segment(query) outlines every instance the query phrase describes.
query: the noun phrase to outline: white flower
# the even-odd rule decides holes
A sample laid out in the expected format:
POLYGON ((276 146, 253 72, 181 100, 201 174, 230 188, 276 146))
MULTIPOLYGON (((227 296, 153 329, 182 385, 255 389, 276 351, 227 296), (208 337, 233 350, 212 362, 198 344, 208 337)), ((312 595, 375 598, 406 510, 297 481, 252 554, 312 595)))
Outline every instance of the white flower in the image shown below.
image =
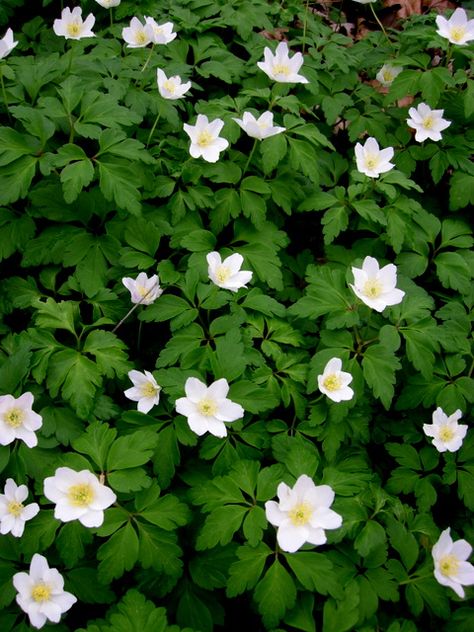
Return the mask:
POLYGON ((85 37, 93 37, 95 36, 91 29, 94 25, 95 21, 94 15, 91 12, 83 22, 82 17, 82 7, 74 7, 72 10, 67 7, 61 11, 61 19, 55 19, 53 26, 54 33, 59 36, 63 36, 67 39, 73 39, 78 40, 85 37))
POLYGON ((206 258, 208 263, 208 271, 209 279, 218 286, 224 289, 228 289, 236 293, 239 288, 246 287, 246 284, 251 280, 253 272, 249 271, 240 271, 243 261, 243 257, 237 253, 229 256, 222 261, 219 253, 214 251, 207 254, 206 258))
POLYGON ((277 540, 280 547, 283 551, 292 553, 296 551, 306 542, 316 545, 324 544, 327 540, 324 529, 335 529, 340 527, 342 523, 342 517, 330 508, 335 496, 333 489, 328 485, 316 486, 311 478, 306 475, 300 475, 292 489, 282 481, 278 486, 277 493, 280 502, 266 501, 265 506, 266 516, 268 521, 278 528, 277 533, 277 540))
POLYGON ((249 112, 244 112, 242 119, 234 118, 232 119, 251 137, 261 140, 275 135, 285 131, 284 127, 273 126, 273 112, 267 111, 260 115, 260 116, 257 120, 254 115, 249 112))
POLYGON ((13 479, 8 478, 5 485, 4 494, 0 494, 0 533, 4 535, 10 532, 15 537, 21 537, 24 531, 26 521, 32 519, 39 511, 39 505, 36 503, 32 503, 25 506, 23 503, 26 499, 28 495, 28 490, 26 485, 22 485, 18 486, 13 479))
POLYGON ((219 438, 227 436, 227 429, 224 422, 232 422, 243 417, 245 410, 238 404, 226 398, 229 390, 229 385, 226 379, 222 378, 214 382, 208 387, 197 378, 190 377, 186 380, 185 387, 186 397, 180 398, 175 403, 177 412, 187 417, 189 426, 193 432, 200 436, 208 432, 219 438))
POLYGON ((354 285, 349 284, 354 292, 365 304, 381 313, 386 307, 400 303, 402 300, 405 292, 395 287, 397 282, 397 273, 395 264, 389 264, 380 269, 376 258, 368 256, 363 260, 362 269, 352 267, 352 272, 354 276, 354 285))
POLYGON ((26 392, 16 399, 11 395, 0 396, 0 445, 7 445, 13 442, 17 438, 25 442, 27 446, 31 448, 36 446, 38 442, 35 432, 42 426, 42 417, 32 410, 34 398, 31 392, 26 392))
POLYGON ((217 162, 220 152, 226 149, 229 145, 227 140, 218 136, 224 125, 224 121, 219 118, 209 122, 206 115, 198 114, 195 126, 184 124, 184 130, 191 139, 191 144, 189 150, 190 155, 194 158, 202 157, 206 162, 217 162))
POLYGON ((150 28, 151 37, 151 41, 155 44, 168 44, 176 38, 177 33, 173 32, 173 28, 174 26, 172 22, 169 22, 159 25, 153 18, 145 16, 145 22, 150 28))
POLYGON ((395 78, 402 72, 403 68, 399 66, 395 67, 385 63, 376 75, 376 79, 385 87, 390 86, 395 78))
POLYGON ((100 5, 105 8, 110 8, 118 6, 120 4, 121 0, 96 0, 96 2, 100 5))
POLYGON ((358 171, 369 177, 376 178, 382 173, 389 171, 395 166, 390 160, 394 154, 394 149, 390 147, 380 150, 377 140, 372 137, 368 137, 364 145, 357 143, 355 147, 355 152, 357 167, 358 171))
POLYGON ((149 279, 145 272, 140 272, 136 279, 129 277, 122 278, 123 285, 130 291, 132 303, 139 303, 145 305, 152 304, 163 292, 159 284, 159 279, 158 275, 153 275, 149 279))
POLYGON ((146 370, 142 373, 136 370, 132 370, 127 374, 134 386, 124 392, 125 397, 133 401, 138 402, 137 410, 145 414, 149 412, 153 407, 159 403, 160 393, 161 388, 157 383, 152 373, 146 370))
POLYGON ((333 401, 338 402, 351 400, 354 395, 353 389, 348 386, 351 382, 353 378, 351 374, 347 372, 341 371, 342 365, 341 359, 334 357, 329 360, 324 369, 323 374, 317 376, 319 390, 333 401))
POLYGON ((307 79, 298 73, 303 63, 303 55, 298 51, 290 60, 288 46, 286 42, 279 42, 274 55, 269 47, 265 47, 264 52, 264 62, 257 62, 257 66, 267 74, 267 76, 275 81, 283 83, 308 83, 307 79))
POLYGON ((450 17, 449 20, 441 16, 436 16, 436 23, 438 27, 437 32, 440 36, 448 39, 452 44, 463 45, 474 39, 474 20, 468 20, 466 11, 461 8, 457 8, 450 17))
POLYGON ((407 119, 407 124, 412 128, 416 130, 415 137, 416 141, 421 142, 429 138, 434 141, 439 141, 442 137, 441 132, 451 125, 451 121, 446 120, 442 118, 444 111, 443 109, 433 110, 425 103, 421 103, 415 108, 413 107, 409 109, 409 116, 412 117, 407 119))
POLYGON ((13 32, 11 28, 8 28, 4 37, 0 39, 0 59, 5 58, 15 47, 19 43, 13 39, 13 32))
POLYGON ((432 549, 432 555, 434 563, 434 575, 437 581, 442 585, 447 586, 453 589, 459 597, 464 598, 465 594, 462 585, 467 586, 474 585, 474 566, 467 561, 472 551, 472 546, 464 539, 454 542, 450 536, 450 528, 446 528, 441 534, 439 539, 432 549))
POLYGON ((151 26, 147 24, 142 24, 138 18, 133 17, 130 22, 130 26, 122 29, 122 37, 127 43, 127 48, 136 48, 145 47, 152 42, 153 36, 153 30, 151 26))
POLYGON ((56 519, 66 522, 77 520, 86 527, 92 528, 101 526, 104 520, 104 510, 114 503, 116 499, 116 495, 111 489, 99 482, 98 477, 89 470, 75 471, 68 467, 61 467, 56 469, 55 475, 44 480, 44 495, 52 502, 56 504, 54 515, 56 519))
POLYGON ((62 614, 71 608, 77 599, 74 595, 63 590, 64 582, 62 575, 55 568, 50 568, 45 557, 39 554, 34 554, 30 566, 29 573, 19 572, 13 576, 13 584, 18 593, 16 597, 16 601, 23 611, 28 614, 32 627, 41 628, 48 620, 54 623, 58 623, 62 614))
POLYGON ((445 451, 454 452, 460 448, 468 430, 468 426, 464 424, 458 424, 458 420, 462 417, 462 412, 458 408, 449 418, 439 406, 432 415, 433 424, 423 424, 423 430, 426 435, 433 438, 433 444, 440 453, 445 451))
POLYGON ((160 94, 164 99, 174 100, 182 98, 191 87, 191 82, 182 83, 180 76, 172 76, 168 78, 162 69, 157 69, 157 83, 160 94))

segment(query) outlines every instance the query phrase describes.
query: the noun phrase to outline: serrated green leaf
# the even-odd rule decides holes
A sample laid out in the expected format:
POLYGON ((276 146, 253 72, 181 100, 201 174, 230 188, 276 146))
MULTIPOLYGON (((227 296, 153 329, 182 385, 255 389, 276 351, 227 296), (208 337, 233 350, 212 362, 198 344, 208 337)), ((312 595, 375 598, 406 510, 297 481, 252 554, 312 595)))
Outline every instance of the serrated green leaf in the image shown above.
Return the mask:
POLYGON ((296 599, 296 589, 292 578, 278 560, 275 560, 272 565, 257 585, 254 592, 254 598, 257 603, 259 611, 265 624, 270 627, 277 625, 287 610, 294 606, 296 599))
POLYGON ((255 548, 248 545, 241 546, 237 551, 238 560, 231 565, 229 571, 229 578, 226 591, 228 597, 234 597, 254 587, 257 583, 263 571, 266 559, 272 552, 270 548, 261 541, 255 548))
POLYGON ((126 346, 116 335, 111 332, 102 330, 93 330, 87 337, 84 344, 83 352, 93 355, 98 367, 102 374, 112 378, 115 375, 120 378, 127 374, 132 367, 125 352, 126 346))
POLYGON ((196 550, 203 550, 214 547, 219 544, 222 546, 230 542, 234 534, 240 527, 248 508, 240 505, 225 505, 214 510, 208 515, 196 541, 196 550))
POLYGON ((374 392, 375 397, 379 398, 386 409, 389 409, 394 393, 394 385, 396 381, 395 372, 402 367, 397 357, 381 344, 376 344, 367 349, 362 360, 362 366, 365 379, 374 392))
POLYGON ((109 540, 100 546, 97 552, 97 557, 100 562, 98 568, 98 572, 99 580, 109 584, 111 580, 121 577, 125 571, 130 571, 138 560, 139 542, 136 531, 129 522, 112 535, 109 540))
POLYGON ((324 554, 302 551, 296 555, 292 554, 284 554, 288 564, 298 579, 306 590, 324 595, 330 595, 338 599, 342 598, 342 588, 340 581, 331 561, 324 554))
POLYGON ((90 457, 101 471, 105 471, 106 460, 108 452, 117 434, 116 430, 101 422, 95 422, 90 424, 83 435, 72 442, 73 448, 82 454, 85 454, 90 457))

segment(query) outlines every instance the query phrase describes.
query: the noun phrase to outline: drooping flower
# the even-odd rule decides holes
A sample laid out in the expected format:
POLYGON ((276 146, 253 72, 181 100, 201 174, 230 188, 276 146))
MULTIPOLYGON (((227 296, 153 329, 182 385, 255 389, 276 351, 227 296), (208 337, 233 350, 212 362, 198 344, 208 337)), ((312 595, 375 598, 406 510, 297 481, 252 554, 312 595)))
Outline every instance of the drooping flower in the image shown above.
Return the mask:
POLYGON ((169 43, 175 39, 178 33, 173 32, 174 25, 171 21, 160 25, 153 18, 145 16, 145 23, 150 27, 151 37, 151 41, 155 44, 160 44, 165 45, 169 43))
POLYGON ((72 10, 67 7, 62 10, 60 19, 55 19, 53 25, 54 34, 70 39, 78 40, 87 37, 94 37, 95 35, 92 31, 95 21, 94 15, 91 12, 83 22, 82 17, 82 7, 74 7, 72 10))
POLYGON ((332 400, 336 402, 347 401, 352 399, 354 395, 353 389, 348 386, 352 381, 353 377, 350 373, 342 371, 342 360, 336 357, 329 360, 324 369, 323 374, 317 376, 318 386, 320 391, 332 400))
POLYGON ((364 145, 357 143, 355 147, 355 152, 357 168, 359 172, 364 174, 369 177, 376 178, 382 173, 389 172, 395 165, 389 161, 394 156, 394 149, 390 147, 380 150, 377 140, 372 137, 368 137, 364 145))
POLYGON ((4 494, 0 494, 0 533, 3 535, 10 533, 15 537, 22 537, 25 526, 25 522, 36 516, 40 509, 38 503, 31 503, 25 506, 23 503, 28 496, 28 490, 26 485, 17 485, 12 478, 8 478, 5 485, 4 494))
POLYGON ((226 139, 218 136, 224 125, 224 121, 219 118, 209 121, 206 115, 198 114, 195 126, 184 124, 184 130, 191 139, 191 144, 189 150, 190 155, 194 158, 202 157, 206 162, 217 162, 220 152, 226 149, 230 145, 226 139))
POLYGON ((423 424, 423 430, 426 435, 433 438, 432 443, 440 453, 445 451, 454 452, 458 450, 461 446, 468 430, 468 426, 464 424, 458 424, 458 420, 462 417, 462 412, 458 409, 453 414, 448 417, 442 408, 438 407, 434 412, 432 416, 433 424, 423 424))
POLYGON ((285 131, 286 128, 273 125, 273 112, 267 111, 260 115, 258 119, 249 112, 244 112, 242 119, 234 118, 233 119, 247 134, 249 136, 261 140, 275 135, 285 131))
POLYGON ((324 544, 327 540, 325 530, 339 528, 342 524, 342 517, 330 508, 334 500, 335 495, 333 489, 328 485, 316 486, 311 478, 306 475, 300 475, 292 489, 282 481, 278 486, 277 493, 280 502, 266 501, 265 506, 267 520, 273 525, 277 527, 277 541, 282 550, 291 553, 295 552, 307 542, 316 545, 324 544))
POLYGON ((177 75, 168 78, 162 69, 157 69, 157 83, 160 94, 164 99, 175 100, 182 98, 191 87, 191 82, 182 83, 181 78, 177 75))
POLYGON ((145 272, 140 272, 136 279, 129 277, 122 278, 123 285, 130 291, 132 303, 139 303, 144 305, 148 305, 154 302, 163 292, 159 284, 159 277, 155 274, 149 278, 145 272))
POLYGON ((229 385, 226 379, 222 378, 214 382, 208 387, 197 378, 191 377, 186 380, 185 387, 186 397, 180 398, 175 403, 177 412, 187 417, 190 429, 200 436, 208 432, 219 438, 227 436, 227 429, 224 422, 233 422, 243 417, 245 411, 240 405, 227 399, 229 385))
POLYGON ((400 303, 402 300, 405 292, 395 287, 397 282, 397 273, 395 264, 388 264, 381 269, 376 259, 368 255, 364 260, 362 265, 362 269, 352 267, 352 272, 354 276, 354 285, 349 284, 354 293, 367 305, 378 312, 382 312, 386 307, 400 303))
POLYGON ((153 30, 151 26, 147 24, 142 24, 138 18, 133 17, 130 22, 130 26, 122 29, 122 37, 127 44, 127 48, 136 48, 145 47, 153 41, 153 30))
POLYGON ((452 44, 461 45, 466 45, 470 40, 474 40, 474 19, 468 20, 466 11, 461 8, 457 8, 452 14, 449 19, 447 19, 440 15, 436 16, 437 32, 440 36, 448 39, 452 44))
POLYGON ((0 445, 7 445, 13 442, 17 438, 25 442, 26 445, 31 448, 36 446, 38 442, 35 432, 42 426, 42 417, 32 410, 34 398, 31 392, 26 392, 16 399, 11 395, 0 396, 0 445))
POLYGON ((109 488, 101 483, 95 474, 88 470, 75 471, 68 467, 61 467, 56 469, 54 476, 44 479, 44 494, 51 502, 55 503, 54 517, 63 522, 78 520, 86 527, 92 528, 101 526, 104 520, 104 510, 114 503, 116 499, 115 493, 109 488))
POLYGON ((100 5, 105 8, 110 8, 118 6, 120 4, 121 0, 96 0, 96 2, 100 5))
POLYGON ((286 42, 280 42, 277 47, 274 54, 268 46, 264 50, 264 62, 257 62, 257 66, 263 71, 273 80, 282 83, 308 83, 307 79, 298 73, 303 63, 303 55, 299 52, 295 53, 290 60, 288 46, 286 42))
POLYGON ((432 549, 432 555, 434 563, 434 575, 437 581, 442 585, 447 586, 453 589, 459 597, 464 598, 465 594, 464 590, 462 586, 469 586, 474 585, 474 566, 467 561, 472 552, 472 546, 464 539, 453 541, 450 535, 450 528, 446 528, 441 534, 439 539, 432 549))
POLYGON ((143 373, 136 370, 132 370, 127 374, 134 386, 124 392, 125 397, 133 401, 138 402, 137 409, 138 411, 146 414, 156 405, 159 403, 161 387, 157 383, 151 372, 145 370, 143 373))
POLYGON ((389 87, 397 76, 402 72, 403 68, 399 66, 392 66, 388 64, 384 64, 376 75, 376 79, 385 87, 389 87))
POLYGON ((207 254, 206 258, 208 263, 208 273, 210 280, 218 286, 224 289, 228 289, 234 292, 243 287, 247 287, 246 284, 251 280, 253 273, 250 271, 241 271, 241 267, 243 263, 243 259, 242 255, 235 253, 227 257, 222 261, 219 253, 214 251, 207 254))
POLYGON ((451 125, 451 121, 446 120, 442 118, 445 109, 433 110, 425 103, 420 103, 417 108, 413 107, 409 109, 409 116, 412 117, 407 119, 407 124, 412 128, 416 130, 415 137, 415 141, 422 142, 429 138, 436 142, 441 140, 442 136, 441 132, 451 125))
POLYGON ((15 47, 19 43, 16 41, 14 41, 13 32, 10 27, 6 32, 5 36, 0 39, 0 59, 5 58, 15 47))
POLYGON ((62 575, 54 568, 50 568, 45 557, 39 554, 34 554, 30 564, 29 574, 25 572, 18 572, 13 577, 13 585, 18 592, 16 600, 21 609, 29 616, 30 624, 36 628, 41 628, 48 620, 54 623, 58 623, 62 614, 71 608, 78 599, 71 593, 64 591, 64 581, 62 575))

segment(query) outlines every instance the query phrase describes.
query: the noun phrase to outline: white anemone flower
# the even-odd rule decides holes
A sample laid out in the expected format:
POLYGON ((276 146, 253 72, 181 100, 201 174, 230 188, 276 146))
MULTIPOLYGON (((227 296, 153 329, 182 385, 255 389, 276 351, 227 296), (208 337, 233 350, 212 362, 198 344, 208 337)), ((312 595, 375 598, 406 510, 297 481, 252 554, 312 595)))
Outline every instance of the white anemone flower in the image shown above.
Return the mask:
POLYGON ((48 621, 58 623, 63 613, 70 609, 77 599, 72 593, 64 591, 64 579, 57 569, 50 568, 45 557, 37 553, 32 556, 29 573, 19 572, 13 576, 13 585, 18 592, 16 600, 21 609, 29 616, 30 624, 34 627, 39 629, 48 621))
POLYGON ((439 452, 456 452, 461 446, 468 430, 468 426, 464 424, 458 424, 458 420, 462 417, 462 412, 458 409, 453 414, 448 417, 442 408, 438 407, 434 412, 432 416, 433 424, 423 424, 423 430, 426 435, 433 438, 432 443, 439 452))
POLYGON ((36 447, 38 440, 35 433, 42 425, 42 417, 32 410, 34 398, 31 392, 26 392, 16 399, 11 395, 0 396, 0 445, 8 445, 16 439, 22 440, 30 448, 36 447))
POLYGON ((250 137, 262 140, 286 131, 286 127, 273 126, 273 112, 267 111, 260 115, 258 119, 249 112, 244 112, 242 119, 234 118, 233 119, 250 137))
POLYGON ((355 147, 355 152, 357 168, 359 172, 364 174, 369 177, 376 178, 382 173, 389 172, 395 165, 390 161, 394 154, 393 146, 381 150, 376 139, 372 137, 368 137, 364 145, 357 143, 355 147))
POLYGON ((145 16, 145 21, 146 25, 150 27, 151 40, 154 44, 158 44, 165 45, 169 43, 175 39, 178 33, 173 32, 174 25, 171 21, 163 24, 158 24, 153 18, 145 16))
POLYGON ((464 539, 453 541, 450 535, 450 528, 446 528, 441 534, 439 539, 432 549, 432 555, 434 563, 434 575, 437 581, 442 585, 452 588, 460 598, 464 598, 465 594, 463 586, 469 586, 474 585, 474 566, 467 561, 472 552, 472 546, 464 539))
POLYGON ((242 287, 247 288, 246 284, 251 280, 253 273, 250 271, 241 271, 241 267, 243 263, 243 259, 242 255, 235 253, 227 257, 222 261, 220 254, 214 251, 207 254, 208 272, 209 279, 215 284, 221 288, 230 290, 236 292, 242 287))
POLYGON ((157 71, 157 82, 159 93, 163 98, 171 100, 176 100, 184 97, 191 87, 191 82, 182 83, 181 79, 178 75, 172 76, 168 78, 164 72, 164 71, 158 68, 157 71))
POLYGON ((163 292, 159 284, 159 279, 158 275, 154 275, 149 278, 145 272, 140 272, 136 279, 129 277, 122 278, 122 283, 131 292, 131 302, 146 305, 152 304, 163 292))
POLYGON ((54 33, 58 36, 62 36, 68 39, 78 40, 87 37, 96 37, 92 31, 95 21, 94 15, 91 12, 83 22, 82 16, 82 7, 74 7, 72 10, 67 7, 62 10, 60 19, 55 19, 53 25, 54 33))
POLYGON ((412 128, 416 130, 415 137, 415 141, 422 142, 429 138, 436 142, 441 140, 442 136, 441 132, 451 125, 451 121, 442 118, 445 109, 433 110, 425 103, 420 103, 417 108, 413 107, 409 109, 409 116, 412 117, 406 120, 408 125, 412 128))
POLYGON ((316 486, 311 478, 306 475, 301 475, 297 480, 293 488, 291 488, 283 482, 278 485, 277 492, 279 503, 275 501, 266 501, 265 506, 267 520, 273 525, 277 527, 277 541, 282 550, 291 553, 295 552, 307 542, 314 545, 324 544, 327 540, 325 530, 336 529, 342 525, 342 517, 330 508, 334 500, 335 495, 333 489, 328 485, 316 486))
POLYGON ((286 42, 280 42, 277 47, 275 53, 267 46, 264 50, 264 62, 257 62, 258 67, 267 74, 267 76, 277 82, 284 83, 301 83, 305 84, 309 82, 304 76, 297 74, 303 63, 303 55, 299 52, 295 53, 290 60, 288 46, 286 42))
POLYGON ((461 8, 457 8, 452 14, 449 19, 447 19, 440 15, 436 17, 437 33, 441 36, 448 39, 452 44, 461 45, 466 45, 469 41, 474 40, 474 19, 468 20, 466 11, 461 8))
POLYGON ((226 379, 222 378, 212 383, 209 387, 197 378, 191 377, 186 380, 185 387, 186 397, 180 398, 175 402, 177 412, 187 417, 190 429, 199 436, 208 432, 217 437, 221 438, 227 436, 227 429, 224 422, 233 422, 243 417, 245 411, 240 405, 227 399, 229 385, 226 379))
POLYGON ((77 520, 87 528, 100 527, 104 522, 104 510, 113 504, 116 500, 116 495, 111 489, 101 483, 95 474, 88 470, 76 471, 68 467, 61 467, 56 469, 54 476, 44 479, 44 494, 48 500, 56 504, 53 517, 64 522, 77 520))
POLYGON ((352 272, 354 276, 354 285, 349 284, 354 293, 368 306, 376 311, 381 312, 388 306, 399 304, 402 300, 405 292, 395 287, 397 282, 397 272, 395 264, 389 264, 380 269, 377 259, 367 255, 364 260, 362 265, 362 269, 352 267, 352 272))
POLYGON ((133 401, 138 402, 137 409, 138 411, 146 414, 156 405, 159 403, 161 387, 157 383, 151 372, 145 370, 143 373, 136 370, 132 370, 127 374, 134 386, 124 392, 125 397, 133 401))
POLYGON ((25 506, 23 503, 28 496, 28 490, 26 485, 17 485, 12 478, 8 478, 5 485, 4 494, 0 494, 0 533, 3 535, 10 533, 15 537, 22 537, 25 526, 25 522, 31 519, 38 514, 40 508, 37 503, 31 503, 25 506))
POLYGON ((376 75, 376 78, 383 87, 389 87, 393 82, 396 77, 402 72, 403 68, 399 66, 397 67, 392 66, 389 64, 384 64, 381 68, 376 75))
POLYGON ((5 58, 14 49, 18 42, 14 40, 13 32, 10 27, 6 32, 5 36, 0 39, 0 59, 5 58))
POLYGON ((226 139, 218 136, 224 125, 224 121, 219 118, 209 121, 206 115, 198 114, 195 126, 184 124, 184 130, 191 139, 191 144, 189 150, 190 155, 194 158, 202 157, 205 161, 214 163, 218 161, 220 152, 226 149, 230 145, 226 139))
POLYGON ((138 18, 132 17, 129 27, 122 28, 122 37, 127 44, 127 48, 138 48, 145 47, 153 41, 153 30, 151 26, 147 24, 142 24, 138 18))
POLYGON ((117 6, 120 4, 121 0, 95 0, 98 4, 105 8, 112 8, 117 6))
POLYGON ((352 381, 353 377, 350 373, 342 371, 342 360, 336 357, 329 360, 324 369, 323 374, 317 376, 318 386, 320 391, 332 400, 336 402, 347 401, 352 399, 354 395, 353 389, 348 386, 352 381))

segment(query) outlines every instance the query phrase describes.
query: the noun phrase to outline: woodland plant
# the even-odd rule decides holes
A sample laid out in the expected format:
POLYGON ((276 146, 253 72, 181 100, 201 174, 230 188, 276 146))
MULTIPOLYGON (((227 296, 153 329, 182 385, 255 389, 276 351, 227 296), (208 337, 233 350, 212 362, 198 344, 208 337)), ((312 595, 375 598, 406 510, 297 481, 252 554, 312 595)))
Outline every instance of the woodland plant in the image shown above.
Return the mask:
POLYGON ((474 541, 474 472, 472 312, 474 258, 469 224, 474 198, 474 47, 471 11, 417 14, 382 32, 380 3, 340 2, 330 6, 299 0, 208 0, 77 2, 4 0, 0 6, 0 486, 0 630, 22 632, 44 626, 62 632, 258 630, 344 632, 470 631, 474 629, 472 545, 474 541), (344 12, 360 15, 374 29, 355 39, 344 12))

